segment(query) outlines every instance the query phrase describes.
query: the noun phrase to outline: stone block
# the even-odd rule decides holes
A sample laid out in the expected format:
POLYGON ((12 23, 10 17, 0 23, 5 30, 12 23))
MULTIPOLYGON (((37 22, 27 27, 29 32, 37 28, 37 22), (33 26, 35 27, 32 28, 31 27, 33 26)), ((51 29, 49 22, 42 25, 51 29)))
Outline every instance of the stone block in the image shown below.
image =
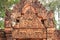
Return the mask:
POLYGON ((47 33, 54 33, 55 32, 55 28, 47 28, 47 33))
POLYGON ((55 35, 53 34, 47 34, 47 38, 54 38, 55 35))
POLYGON ((13 29, 11 28, 6 28, 4 29, 5 33, 11 33, 13 29))
POLYGON ((29 38, 42 38, 42 37, 46 38, 46 36, 47 35, 43 34, 43 30, 41 29, 21 29, 17 30, 14 30, 12 35, 14 39, 15 38, 26 38, 24 37, 29 38))

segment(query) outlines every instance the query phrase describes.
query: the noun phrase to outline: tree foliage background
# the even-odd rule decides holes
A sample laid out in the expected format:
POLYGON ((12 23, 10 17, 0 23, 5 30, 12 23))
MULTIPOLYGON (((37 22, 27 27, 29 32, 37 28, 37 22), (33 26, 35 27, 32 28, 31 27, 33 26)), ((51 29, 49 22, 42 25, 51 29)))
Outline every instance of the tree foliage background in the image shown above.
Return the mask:
POLYGON ((14 4, 18 3, 20 0, 0 0, 0 28, 2 28, 3 30, 4 26, 4 22, 5 10, 6 9, 11 10, 9 8, 14 4))
MULTIPOLYGON (((13 6, 13 4, 15 4, 19 2, 21 0, 0 0, 0 28, 2 28, 3 30, 4 26, 4 22, 5 10, 6 9, 10 10, 11 6, 13 6)), ((39 0, 41 4, 42 2, 43 6, 45 6, 48 11, 51 10, 53 10, 56 15, 58 13, 59 15, 60 11, 60 0, 39 0)), ((57 23, 58 23, 58 22, 57 21, 57 23)), ((57 24, 56 23, 56 25, 57 25, 57 24)))

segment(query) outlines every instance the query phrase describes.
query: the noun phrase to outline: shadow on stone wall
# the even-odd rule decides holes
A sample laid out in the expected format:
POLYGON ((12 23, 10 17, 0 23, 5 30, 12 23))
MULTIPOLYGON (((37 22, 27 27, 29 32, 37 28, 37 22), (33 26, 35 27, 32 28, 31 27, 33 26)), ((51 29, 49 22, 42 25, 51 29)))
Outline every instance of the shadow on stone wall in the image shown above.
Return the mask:
POLYGON ((6 34, 3 29, 0 29, 0 40, 6 40, 6 35, 4 34, 6 34))

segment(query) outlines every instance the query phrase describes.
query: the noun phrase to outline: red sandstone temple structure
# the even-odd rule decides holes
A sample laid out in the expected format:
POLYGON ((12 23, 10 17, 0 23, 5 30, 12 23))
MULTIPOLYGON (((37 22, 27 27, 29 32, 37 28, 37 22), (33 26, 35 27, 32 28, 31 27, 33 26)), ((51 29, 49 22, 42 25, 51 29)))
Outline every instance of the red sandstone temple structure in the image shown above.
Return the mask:
POLYGON ((6 39, 5 37, 5 39, 1 38, 0 39, 1 40, 59 40, 57 37, 55 28, 54 19, 54 15, 53 11, 47 11, 45 7, 39 2, 41 1, 35 0, 21 0, 20 2, 16 4, 11 12, 10 13, 7 9, 6 11, 5 22, 5 27, 4 31, 6 39))

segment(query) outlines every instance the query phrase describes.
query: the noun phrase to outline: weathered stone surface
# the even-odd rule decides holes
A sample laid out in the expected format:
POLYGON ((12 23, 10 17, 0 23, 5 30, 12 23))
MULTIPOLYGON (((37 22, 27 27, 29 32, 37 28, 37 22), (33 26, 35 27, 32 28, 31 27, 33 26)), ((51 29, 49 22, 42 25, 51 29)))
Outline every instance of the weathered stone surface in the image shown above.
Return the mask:
POLYGON ((55 18, 53 16, 54 16, 53 11, 49 11, 49 12, 45 8, 45 7, 43 7, 43 5, 40 2, 38 2, 38 0, 21 0, 20 3, 16 4, 13 9, 12 12, 9 12, 8 11, 6 12, 6 17, 5 17, 5 32, 6 32, 6 38, 7 38, 7 40, 22 40, 23 38, 24 40, 58 40, 58 39, 54 39, 54 38, 57 38, 57 36, 55 35, 55 27, 54 26, 55 26, 54 21, 53 19, 55 18), (31 39, 28 39, 28 38, 31 38, 31 39), (40 39, 37 39, 37 38, 40 38, 40 39), (24 39, 25 37, 26 39, 24 39), (9 14, 9 13, 11 13, 9 14), (11 37, 11 39, 10 38, 11 37), (14 38, 12 39, 12 38, 14 38), (7 24, 8 24, 8 25, 7 24), (55 36, 56 36, 56 37, 55 36), (33 39, 34 38, 34 39, 33 39), (36 39, 35 38, 36 38, 36 39))
POLYGON ((18 29, 20 30, 16 29, 18 30, 14 30, 12 35, 13 35, 14 38, 44 38, 42 37, 46 38, 46 34, 42 33, 45 31, 42 29, 18 29), (23 35, 24 35, 24 36, 23 37, 23 35))
POLYGON ((0 40, 6 40, 6 38, 5 33, 3 29, 0 29, 0 40))
POLYGON ((55 28, 47 28, 47 33, 53 34, 55 32, 55 28))
POLYGON ((8 28, 6 26, 5 30, 8 31, 12 30, 11 26, 10 28, 8 28))
POLYGON ((5 21, 5 27, 10 28, 11 26, 11 25, 10 21, 5 21))

